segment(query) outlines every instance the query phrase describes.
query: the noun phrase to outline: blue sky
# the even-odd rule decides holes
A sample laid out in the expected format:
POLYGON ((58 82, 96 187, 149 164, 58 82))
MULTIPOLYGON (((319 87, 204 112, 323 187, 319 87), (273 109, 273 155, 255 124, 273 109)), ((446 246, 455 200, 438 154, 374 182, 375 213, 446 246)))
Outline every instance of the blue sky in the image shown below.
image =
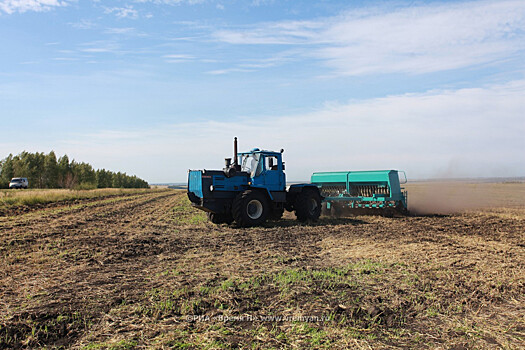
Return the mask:
POLYGON ((102 168, 135 174, 153 183, 185 181, 187 168, 222 168, 223 158, 230 155, 233 135, 239 137, 241 148, 285 149, 288 179, 306 180, 313 171, 375 169, 392 168, 406 170, 409 178, 480 176, 525 176, 525 1, 306 1, 140 0, 132 1, 0 0, 0 120, 3 132, 0 141, 0 158, 23 151, 57 152, 102 168))

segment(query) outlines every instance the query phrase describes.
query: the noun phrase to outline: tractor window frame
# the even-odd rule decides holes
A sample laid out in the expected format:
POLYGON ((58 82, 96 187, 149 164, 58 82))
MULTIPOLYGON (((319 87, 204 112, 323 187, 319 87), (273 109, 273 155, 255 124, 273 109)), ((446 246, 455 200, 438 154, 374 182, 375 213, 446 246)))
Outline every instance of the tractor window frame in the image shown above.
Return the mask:
POLYGON ((279 159, 278 158, 276 155, 265 155, 265 162, 264 160, 265 166, 264 165, 265 171, 274 171, 278 170, 279 159), (274 166, 270 167, 270 158, 274 160, 273 165, 274 166))
POLYGON ((241 171, 249 172, 251 177, 255 177, 261 175, 263 171, 263 168, 261 158, 262 155, 259 153, 248 153, 250 154, 246 154, 242 155, 241 171))

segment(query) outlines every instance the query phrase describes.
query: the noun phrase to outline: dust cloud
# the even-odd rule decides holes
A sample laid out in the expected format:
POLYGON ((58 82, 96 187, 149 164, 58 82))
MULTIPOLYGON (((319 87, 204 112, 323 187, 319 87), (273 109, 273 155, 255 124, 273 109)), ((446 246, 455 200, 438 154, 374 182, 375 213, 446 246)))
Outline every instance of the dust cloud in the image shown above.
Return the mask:
POLYGON ((494 184, 474 184, 459 182, 428 182, 424 183, 417 183, 406 185, 408 192, 408 207, 411 213, 418 215, 439 214, 450 214, 462 212, 468 210, 480 209, 501 205, 501 201, 494 189, 494 184))

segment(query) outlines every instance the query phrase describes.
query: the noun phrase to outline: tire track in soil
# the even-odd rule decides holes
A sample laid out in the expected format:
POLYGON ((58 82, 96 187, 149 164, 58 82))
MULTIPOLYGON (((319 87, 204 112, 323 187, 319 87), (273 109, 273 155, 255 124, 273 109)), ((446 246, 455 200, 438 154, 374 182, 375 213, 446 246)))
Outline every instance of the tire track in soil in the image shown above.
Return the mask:
MULTIPOLYGON (((5 225, 0 228, 2 262, 4 267, 0 273, 1 306, 0 313, 2 320, 0 329, 7 335, 23 339, 31 329, 29 320, 51 319, 77 312, 92 321, 111 307, 124 301, 133 302, 140 290, 139 286, 146 282, 147 270, 155 256, 167 250, 183 249, 183 245, 175 237, 162 242, 171 232, 167 225, 170 209, 182 192, 169 191, 145 194, 108 202, 104 201, 69 211, 62 215, 42 215, 26 225, 5 225), (21 240, 14 240, 16 236, 27 237, 21 240)), ((78 325, 65 325, 50 338, 50 343, 60 343, 60 339, 70 341, 82 333, 78 325)))
POLYGON ((35 210, 24 214, 0 218, 0 231, 6 239, 6 235, 11 229, 18 238, 21 233, 20 229, 29 226, 32 232, 38 223, 48 225, 54 222, 61 223, 67 223, 65 228, 73 228, 76 221, 81 223, 89 218, 79 220, 78 215, 80 212, 84 215, 94 215, 108 207, 114 206, 117 203, 123 203, 130 202, 136 199, 144 197, 146 195, 151 195, 150 192, 145 194, 138 194, 107 198, 102 197, 97 200, 88 199, 74 202, 67 205, 45 207, 39 210, 35 210))
POLYGON ((0 207, 0 223, 4 217, 15 216, 21 217, 21 216, 35 212, 40 212, 48 210, 59 209, 76 205, 80 203, 84 203, 97 202, 108 199, 120 197, 124 197, 135 196, 141 193, 123 193, 119 194, 113 194, 98 196, 90 198, 76 199, 66 199, 48 203, 29 205, 17 205, 6 207, 0 207))

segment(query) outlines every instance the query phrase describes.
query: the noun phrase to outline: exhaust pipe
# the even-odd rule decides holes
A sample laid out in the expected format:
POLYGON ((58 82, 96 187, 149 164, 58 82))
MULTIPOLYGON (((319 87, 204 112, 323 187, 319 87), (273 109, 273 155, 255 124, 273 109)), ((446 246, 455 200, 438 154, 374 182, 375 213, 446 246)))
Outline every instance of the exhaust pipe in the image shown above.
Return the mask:
POLYGON ((223 170, 225 174, 227 177, 231 177, 235 176, 236 172, 241 170, 241 168, 238 162, 237 152, 238 153, 237 137, 235 137, 234 140, 234 148, 233 163, 231 163, 231 159, 229 158, 225 158, 225 167, 223 170))
POLYGON ((234 148, 233 161, 233 165, 237 170, 238 164, 238 155, 237 157, 238 150, 237 137, 234 137, 234 148))

